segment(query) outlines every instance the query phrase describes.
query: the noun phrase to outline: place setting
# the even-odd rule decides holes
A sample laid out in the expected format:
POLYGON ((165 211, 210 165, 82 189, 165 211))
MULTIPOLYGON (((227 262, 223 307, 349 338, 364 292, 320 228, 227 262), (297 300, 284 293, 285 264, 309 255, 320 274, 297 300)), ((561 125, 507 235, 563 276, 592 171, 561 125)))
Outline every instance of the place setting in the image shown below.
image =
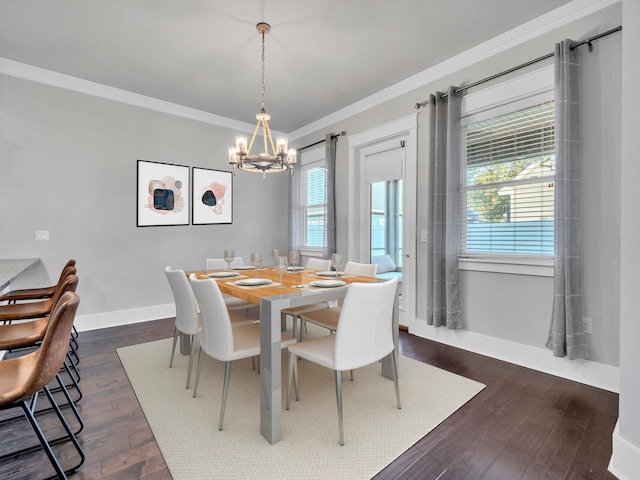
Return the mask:
POLYGON ((238 277, 242 276, 241 274, 235 271, 229 271, 221 270, 223 271, 218 271, 206 273, 206 276, 212 278, 223 278, 238 277))

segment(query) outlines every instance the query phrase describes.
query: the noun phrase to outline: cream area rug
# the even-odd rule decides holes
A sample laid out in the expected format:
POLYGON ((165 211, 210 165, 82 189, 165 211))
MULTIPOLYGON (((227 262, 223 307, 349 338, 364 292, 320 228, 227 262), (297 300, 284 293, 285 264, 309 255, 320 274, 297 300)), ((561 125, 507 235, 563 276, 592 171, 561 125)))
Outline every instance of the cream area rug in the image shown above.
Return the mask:
MULTIPOLYGON (((218 430, 224 364, 207 357, 203 364, 197 398, 192 398, 193 388, 185 389, 188 358, 177 352, 173 368, 168 369, 172 338, 118 349, 118 353, 174 480, 219 479, 369 479, 377 473, 483 389, 482 384, 402 356, 399 361, 402 409, 398 410, 393 382, 381 377, 379 364, 355 370, 353 383, 347 371, 343 375, 345 445, 340 447, 333 372, 305 360, 299 360, 300 402, 293 398, 290 410, 284 408, 287 356, 283 351, 282 441, 272 446, 260 434, 259 375, 249 359, 233 362, 223 430, 218 430)), ((309 337, 314 336, 313 325, 309 325, 309 337)))

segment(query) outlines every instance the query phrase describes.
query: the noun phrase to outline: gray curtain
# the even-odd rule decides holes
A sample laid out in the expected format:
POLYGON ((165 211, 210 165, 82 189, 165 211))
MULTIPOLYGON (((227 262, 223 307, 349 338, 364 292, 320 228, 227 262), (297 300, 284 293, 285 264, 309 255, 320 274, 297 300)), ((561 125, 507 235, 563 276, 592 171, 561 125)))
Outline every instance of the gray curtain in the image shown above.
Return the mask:
POLYGON ((325 191, 327 202, 325 217, 325 229, 324 233, 325 243, 323 250, 323 259, 330 259, 332 254, 336 252, 336 225, 335 202, 335 176, 336 154, 336 145, 339 138, 330 133, 326 135, 325 145, 326 149, 325 157, 326 179, 326 187, 325 191))
POLYGON ((429 101, 429 111, 430 137, 428 165, 428 191, 429 205, 427 223, 427 324, 435 326, 445 326, 450 329, 461 329, 459 274, 458 263, 459 247, 460 167, 460 141, 461 93, 455 93, 455 87, 450 87, 446 97, 441 92, 431 95, 429 101))
POLYGON ((582 323, 581 261, 581 183, 579 123, 579 48, 570 49, 572 41, 566 40, 555 46, 555 147, 556 153, 555 212, 554 295, 551 325, 547 347, 551 348, 555 357, 567 356, 569 359, 590 358, 582 323))
MULTIPOLYGON (((335 198, 335 175, 336 149, 337 137, 332 134, 327 134, 325 144, 325 165, 326 173, 325 194, 326 202, 324 232, 323 258, 327 259, 331 258, 331 254, 335 252, 336 241, 335 198)), ((300 200, 302 181, 300 158, 294 168, 294 174, 290 177, 289 200, 289 213, 288 248, 291 250, 299 250, 301 246, 300 242, 301 238, 303 216, 300 200)))
POLYGON ((289 178, 289 199, 288 197, 289 209, 288 236, 288 250, 300 250, 300 237, 301 227, 300 223, 302 219, 302 208, 299 201, 301 192, 301 175, 300 154, 298 153, 297 163, 293 166, 293 173, 289 178))

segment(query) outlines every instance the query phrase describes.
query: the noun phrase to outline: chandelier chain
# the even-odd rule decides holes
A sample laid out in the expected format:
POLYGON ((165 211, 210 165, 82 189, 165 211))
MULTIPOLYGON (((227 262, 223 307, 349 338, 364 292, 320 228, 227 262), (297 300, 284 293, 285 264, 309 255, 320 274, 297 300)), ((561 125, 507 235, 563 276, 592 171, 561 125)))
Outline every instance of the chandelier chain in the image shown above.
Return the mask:
POLYGON ((264 113, 265 111, 265 33, 266 32, 262 31, 262 59, 261 82, 262 85, 261 89, 262 99, 261 108, 261 112, 264 113))

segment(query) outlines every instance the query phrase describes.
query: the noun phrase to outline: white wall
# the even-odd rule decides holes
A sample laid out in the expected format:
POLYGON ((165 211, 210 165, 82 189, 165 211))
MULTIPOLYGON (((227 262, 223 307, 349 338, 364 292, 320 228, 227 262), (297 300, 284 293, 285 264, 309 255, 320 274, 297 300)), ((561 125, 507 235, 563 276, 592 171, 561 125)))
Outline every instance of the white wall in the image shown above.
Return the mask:
POLYGON ((119 312, 116 316, 125 321, 137 317, 126 313, 164 305, 173 306, 173 299, 163 271, 166 265, 187 269, 204 269, 206 256, 222 257, 223 249, 231 247, 248 262, 251 250, 263 248, 263 257, 268 258, 272 247, 286 248, 287 216, 287 175, 272 175, 263 181, 260 175, 240 171, 235 178, 233 223, 229 225, 136 227, 136 161, 140 159, 229 171, 226 150, 233 142, 236 131, 4 75, 0 79, 0 257, 40 257, 43 264, 11 286, 43 284, 57 280, 60 270, 69 258, 76 258, 80 281, 78 290, 81 297, 80 316, 119 312), (34 242, 34 230, 49 230, 50 242, 34 242))

